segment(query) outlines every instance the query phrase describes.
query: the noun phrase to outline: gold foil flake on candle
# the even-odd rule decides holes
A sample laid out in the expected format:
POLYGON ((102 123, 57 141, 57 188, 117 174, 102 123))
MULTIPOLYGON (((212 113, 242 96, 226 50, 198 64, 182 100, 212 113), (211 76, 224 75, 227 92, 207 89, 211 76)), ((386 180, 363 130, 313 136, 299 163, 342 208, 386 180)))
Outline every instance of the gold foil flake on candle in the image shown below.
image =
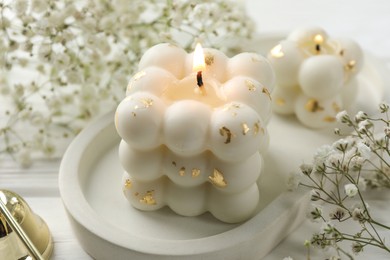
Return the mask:
POLYGON ((140 199, 140 202, 148 205, 156 205, 156 201, 153 196, 154 196, 154 190, 149 190, 151 191, 147 191, 145 195, 144 195, 142 199, 140 199))
POLYGON ((339 51, 339 55, 342 56, 343 56, 345 51, 346 50, 342 49, 339 51))
POLYGON ((314 112, 312 113, 322 111, 325 109, 319 105, 319 102, 315 99, 309 99, 307 103, 305 105, 305 109, 309 112, 314 112))
POLYGON ((231 131, 225 126, 223 126, 223 127, 219 129, 219 131, 220 135, 226 138, 224 142, 225 144, 229 144, 230 143, 232 138, 234 137, 231 131))
POLYGON ((254 91, 256 90, 256 86, 255 85, 252 81, 248 80, 245 80, 245 83, 249 91, 254 91))
POLYGON ((179 175, 183 177, 184 175, 185 177, 185 167, 181 167, 179 171, 179 175))
POLYGON ((199 171, 201 170, 197 168, 193 168, 192 171, 192 178, 195 178, 199 176, 201 171, 199 171))
POLYGON ((276 104, 279 106, 284 106, 286 103, 285 99, 281 98, 277 98, 276 100, 276 104))
POLYGON ((126 179, 125 182, 124 186, 126 189, 130 189, 132 186, 132 181, 130 179, 126 179))
POLYGON ((149 98, 143 98, 139 100, 143 103, 143 104, 145 108, 148 108, 152 106, 153 104, 153 99, 149 98))
POLYGON ((132 112, 132 116, 135 117, 136 117, 136 113, 134 112, 132 112))
POLYGON ((262 93, 266 94, 271 101, 272 101, 272 99, 271 95, 269 91, 266 87, 263 87, 262 89, 262 93))
POLYGON ((246 123, 243 123, 241 124, 242 128, 242 134, 245 135, 250 131, 250 129, 246 123))
POLYGON ((323 121, 331 123, 336 121, 336 118, 332 116, 325 116, 323 119, 323 121))
POLYGON ((139 196, 139 192, 136 192, 135 191, 134 196, 137 196, 135 197, 139 196))
POLYGON ((284 54, 282 50, 282 46, 283 45, 280 44, 276 45, 276 46, 272 48, 270 52, 272 57, 277 58, 281 58, 285 55, 284 54))
POLYGON ((264 128, 260 126, 262 125, 260 123, 259 121, 255 123, 253 129, 254 135, 256 135, 260 133, 264 134, 265 132, 264 128))
POLYGON ((241 105, 236 103, 230 103, 230 104, 224 107, 223 110, 224 111, 226 111, 234 109, 240 109, 241 107, 241 105))
POLYGON ((146 72, 144 71, 140 71, 134 75, 133 78, 134 81, 137 81, 146 75, 146 72))
POLYGON ((172 165, 176 167, 177 165, 175 161, 172 161, 172 165))
POLYGON ((221 188, 225 188, 227 185, 227 183, 225 179, 224 180, 224 175, 219 171, 216 169, 214 169, 213 174, 213 175, 208 177, 209 181, 215 186, 221 188))
POLYGON ((347 71, 351 71, 355 68, 356 64, 356 61, 354 60, 349 61, 346 65, 345 68, 347 71))
POLYGON ((335 102, 333 102, 332 105, 333 110, 337 113, 341 111, 341 109, 339 105, 335 102))
POLYGON ((215 60, 214 54, 213 56, 211 53, 206 53, 205 56, 205 64, 208 66, 210 66, 214 64, 215 60))

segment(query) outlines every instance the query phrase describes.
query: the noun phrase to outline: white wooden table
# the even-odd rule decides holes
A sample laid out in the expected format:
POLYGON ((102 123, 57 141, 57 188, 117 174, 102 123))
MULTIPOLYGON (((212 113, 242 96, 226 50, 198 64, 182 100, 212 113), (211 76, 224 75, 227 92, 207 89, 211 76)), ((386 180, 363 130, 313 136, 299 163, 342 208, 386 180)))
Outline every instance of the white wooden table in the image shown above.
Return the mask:
MULTIPOLYGON (((336 0, 317 1, 313 0, 264 0, 260 1, 252 0, 247 0, 246 6, 249 13, 257 23, 259 32, 263 33, 279 31, 287 32, 299 26, 316 25, 321 26, 327 30, 329 34, 336 36, 343 36, 354 39, 360 43, 363 49, 386 61, 390 71, 390 0, 346 0, 342 1, 336 0)), ((81 248, 71 229, 59 195, 58 186, 58 170, 60 159, 55 160, 38 162, 30 169, 19 169, 14 163, 5 161, 0 162, 0 188, 13 190, 23 196, 35 212, 43 218, 49 226, 55 243, 55 247, 52 259, 91 259, 81 248)), ((317 226, 306 221, 294 232, 290 235, 265 258, 269 260, 290 256, 296 259, 305 259, 305 249, 303 245, 304 239, 309 238, 311 233, 317 230, 317 226)), ((372 208, 378 208, 376 215, 390 225, 390 209, 389 205, 390 195, 380 196, 375 193, 369 201, 372 208)), ((366 255, 374 259, 388 259, 385 255, 373 250, 367 250, 366 255)), ((313 259, 324 259, 324 255, 312 258, 313 259)), ((363 256, 357 259, 365 259, 363 256)))

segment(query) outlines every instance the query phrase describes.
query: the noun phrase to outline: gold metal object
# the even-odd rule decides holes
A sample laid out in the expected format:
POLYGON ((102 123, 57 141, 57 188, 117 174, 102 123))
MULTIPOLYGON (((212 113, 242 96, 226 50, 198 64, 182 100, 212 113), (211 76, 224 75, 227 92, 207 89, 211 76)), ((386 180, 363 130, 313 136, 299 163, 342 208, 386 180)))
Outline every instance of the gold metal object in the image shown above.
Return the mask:
POLYGON ((3 245, 7 246, 7 243, 16 250, 20 254, 24 254, 23 259, 34 259, 38 260, 45 259, 49 259, 53 248, 53 244, 49 230, 45 222, 38 216, 33 213, 28 205, 22 197, 15 193, 7 190, 0 190, 0 239, 3 239, 3 245), (14 244, 19 243, 23 244, 19 247, 14 244), (28 254, 31 256, 26 256, 28 254))

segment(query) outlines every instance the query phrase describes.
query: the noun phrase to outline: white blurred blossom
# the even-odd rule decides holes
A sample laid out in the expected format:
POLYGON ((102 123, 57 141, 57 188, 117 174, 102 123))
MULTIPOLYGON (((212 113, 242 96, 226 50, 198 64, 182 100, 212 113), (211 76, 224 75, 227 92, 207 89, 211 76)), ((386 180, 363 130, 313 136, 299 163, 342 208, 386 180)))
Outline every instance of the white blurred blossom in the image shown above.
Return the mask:
POLYGON ((358 193, 358 189, 356 185, 349 183, 351 184, 346 184, 344 187, 345 194, 349 197, 353 197, 358 193))

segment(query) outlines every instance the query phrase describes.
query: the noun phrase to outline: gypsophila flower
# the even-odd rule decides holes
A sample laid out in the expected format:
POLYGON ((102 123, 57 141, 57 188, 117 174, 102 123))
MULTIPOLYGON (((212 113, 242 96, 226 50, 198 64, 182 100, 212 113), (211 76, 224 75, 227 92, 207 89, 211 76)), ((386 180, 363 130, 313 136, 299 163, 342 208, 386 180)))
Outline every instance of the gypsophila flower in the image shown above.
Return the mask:
POLYGON ((26 12, 29 4, 27 0, 14 0, 13 2, 12 9, 16 14, 20 15, 26 12))
POLYGON ((312 189, 310 193, 311 195, 311 201, 319 201, 317 200, 321 199, 321 193, 320 195, 319 191, 313 189, 313 191, 312 189))
POLYGON ((310 220, 314 222, 318 221, 322 216, 323 212, 323 210, 321 206, 319 205, 315 205, 313 204, 308 210, 308 211, 307 215, 310 220))
POLYGON ((335 152, 334 151, 332 147, 333 146, 328 145, 324 145, 317 149, 313 157, 313 164, 316 166, 322 166, 330 155, 335 152))
POLYGON ((26 168, 31 166, 32 163, 31 152, 30 150, 24 147, 18 151, 16 155, 16 159, 21 166, 26 168))
MULTIPOLYGON (((311 245, 324 249, 334 248, 339 256, 344 255, 350 259, 353 259, 352 255, 346 250, 342 248, 345 243, 351 243, 353 253, 358 253, 368 246, 390 252, 390 248, 378 230, 390 231, 390 226, 379 222, 372 216, 363 191, 369 188, 390 188, 390 172, 389 161, 390 150, 389 146, 390 140, 390 115, 388 114, 389 106, 383 102, 380 107, 381 112, 386 114, 378 118, 369 116, 363 112, 359 112, 352 121, 345 111, 339 115, 339 120, 351 128, 351 132, 343 139, 339 139, 330 146, 320 147, 313 157, 313 163, 316 174, 309 175, 305 174, 305 168, 301 169, 303 177, 300 185, 311 189, 311 198, 314 202, 318 200, 331 207, 330 215, 324 215, 321 209, 311 208, 306 216, 310 219, 322 223, 321 232, 313 234, 310 241, 311 245), (344 228, 343 223, 350 223, 352 220, 359 223, 352 223, 354 231, 344 228), (333 225, 332 220, 338 220, 337 228, 333 225), (377 128, 382 129, 382 132, 377 132, 377 128)), ((344 136, 340 132, 336 131, 339 135, 344 136)))
POLYGON ((350 121, 350 118, 347 112, 347 111, 344 110, 342 111, 338 113, 337 112, 336 119, 337 121, 342 123, 346 123, 346 122, 350 121))
POLYGON ((354 208, 352 212, 352 219, 356 221, 363 222, 366 220, 366 217, 364 213, 365 211, 363 209, 359 208, 354 208))
POLYGON ((337 208, 330 213, 329 216, 331 220, 337 220, 341 221, 345 216, 346 212, 345 210, 339 207, 337 208))
POLYGON ((305 175, 310 175, 312 173, 313 169, 313 165, 309 164, 303 164, 300 166, 301 172, 305 175))
POLYGON ((349 183, 351 184, 347 184, 344 186, 345 194, 349 197, 353 197, 358 193, 358 189, 356 185, 349 183))
POLYGON ((289 191, 293 191, 297 189, 299 185, 302 178, 302 173, 298 172, 294 172, 290 173, 287 179, 286 184, 287 188, 289 191))
POLYGON ((379 108, 381 113, 385 113, 388 112, 389 108, 389 105, 387 103, 383 102, 379 105, 379 108))
POLYGON ((347 150, 349 147, 351 143, 350 140, 344 139, 340 139, 338 140, 332 144, 332 147, 342 152, 348 151, 347 150))
POLYGON ((367 159, 366 160, 371 158, 371 150, 366 144, 362 142, 358 142, 356 146, 357 147, 357 151, 363 159, 367 159))
POLYGON ((356 254, 357 254, 363 251, 363 247, 364 248, 362 244, 358 242, 356 242, 352 244, 352 252, 356 254))
POLYGON ((358 125, 358 132, 364 134, 368 132, 368 128, 369 130, 373 125, 369 120, 365 119, 365 120, 359 122, 358 125))
POLYGON ((359 111, 355 116, 355 121, 358 122, 365 120, 369 117, 368 116, 365 112, 361 111, 359 111))

